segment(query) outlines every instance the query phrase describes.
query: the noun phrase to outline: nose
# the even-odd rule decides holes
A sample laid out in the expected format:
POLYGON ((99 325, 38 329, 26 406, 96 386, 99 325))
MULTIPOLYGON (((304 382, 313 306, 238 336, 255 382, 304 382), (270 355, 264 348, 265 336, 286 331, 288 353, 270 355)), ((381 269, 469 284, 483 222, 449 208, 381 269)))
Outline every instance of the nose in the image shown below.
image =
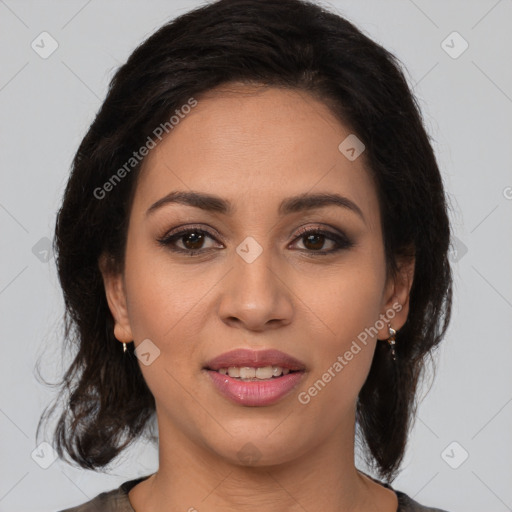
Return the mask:
POLYGON ((223 284, 218 312, 222 321, 232 327, 237 327, 253 331, 263 331, 288 325, 291 321, 294 312, 292 287, 290 282, 290 276, 285 274, 272 262, 271 250, 264 250, 254 261, 246 260, 238 254, 234 255, 233 267, 222 282, 223 284))

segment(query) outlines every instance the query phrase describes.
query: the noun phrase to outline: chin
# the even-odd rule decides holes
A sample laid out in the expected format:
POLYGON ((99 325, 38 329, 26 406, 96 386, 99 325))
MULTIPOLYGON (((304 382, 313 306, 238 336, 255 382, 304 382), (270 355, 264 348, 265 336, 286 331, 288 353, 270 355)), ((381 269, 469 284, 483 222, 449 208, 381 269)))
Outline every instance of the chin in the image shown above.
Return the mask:
MULTIPOLYGON (((259 431, 252 436, 246 430, 242 435, 225 436, 221 443, 214 443, 210 444, 210 449, 219 457, 225 459, 227 463, 234 465, 248 467, 262 467, 277 466, 283 464, 290 463, 302 454, 308 451, 308 447, 301 444, 297 435, 290 432, 280 432, 280 435, 275 432, 268 435, 267 432, 271 432, 271 429, 259 429, 259 431)), ((274 423, 274 430, 277 424, 274 423)))

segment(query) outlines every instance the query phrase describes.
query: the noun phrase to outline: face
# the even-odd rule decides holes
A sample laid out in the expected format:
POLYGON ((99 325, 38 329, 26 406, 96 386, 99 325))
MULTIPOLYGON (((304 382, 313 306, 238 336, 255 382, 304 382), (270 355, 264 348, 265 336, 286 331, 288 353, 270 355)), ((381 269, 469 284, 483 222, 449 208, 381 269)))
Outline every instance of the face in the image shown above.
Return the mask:
POLYGON ((238 464, 244 463, 244 450, 256 450, 258 464, 272 464, 289 461, 333 439, 350 439, 357 397, 368 374, 377 340, 388 338, 387 320, 397 331, 406 320, 410 281, 387 278, 377 193, 362 155, 351 161, 337 148, 350 133, 322 103, 303 92, 273 88, 260 88, 236 85, 212 91, 198 100, 198 104, 146 158, 138 182, 129 221, 124 271, 121 275, 104 274, 107 296, 115 322, 115 338, 140 346, 148 364, 138 363, 157 404, 160 438, 180 440, 238 464), (300 361, 303 370, 267 380, 267 398, 252 401, 243 393, 257 381, 230 383, 232 397, 225 395, 214 382, 226 380, 221 373, 206 369, 209 361, 233 349, 278 350, 300 361), (291 197, 326 193, 346 198, 336 202, 290 202, 291 197), (173 201, 170 194, 177 192, 203 194, 217 198, 216 202, 173 201), (274 381, 288 379, 280 388, 274 381))

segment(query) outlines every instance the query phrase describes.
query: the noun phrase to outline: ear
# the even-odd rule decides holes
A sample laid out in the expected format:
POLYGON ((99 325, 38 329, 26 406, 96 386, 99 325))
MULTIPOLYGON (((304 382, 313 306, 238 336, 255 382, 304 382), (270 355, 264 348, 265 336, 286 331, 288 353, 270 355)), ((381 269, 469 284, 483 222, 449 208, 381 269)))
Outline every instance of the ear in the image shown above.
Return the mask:
POLYGON ((414 256, 399 258, 398 265, 398 271, 396 276, 389 276, 383 298, 383 304, 380 317, 386 325, 379 331, 378 339, 385 340, 389 338, 388 323, 397 331, 404 325, 407 319, 409 311, 410 293, 413 281, 415 265, 415 260, 414 256))
POLYGON ((99 267, 102 274, 105 291, 108 304, 111 313, 114 319, 114 337, 121 342, 129 343, 133 341, 133 337, 128 315, 126 295, 123 277, 122 273, 116 270, 108 256, 102 254, 99 259, 99 267))

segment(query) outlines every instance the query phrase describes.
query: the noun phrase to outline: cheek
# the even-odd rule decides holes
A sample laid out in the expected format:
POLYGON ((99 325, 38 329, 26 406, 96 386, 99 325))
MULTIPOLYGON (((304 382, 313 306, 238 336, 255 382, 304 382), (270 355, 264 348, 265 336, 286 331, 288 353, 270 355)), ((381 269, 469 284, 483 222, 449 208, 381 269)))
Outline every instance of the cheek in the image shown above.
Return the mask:
POLYGON ((332 269, 327 273, 318 273, 314 276, 304 277, 299 280, 300 284, 296 291, 310 310, 309 314, 313 319, 318 331, 325 333, 325 341, 330 344, 342 348, 343 344, 359 335, 364 329, 374 325, 379 316, 384 283, 384 269, 375 259, 355 257, 343 264, 332 269))
MULTIPOLYGON (((214 285, 208 277, 193 276, 191 272, 184 272, 169 263, 168 257, 155 251, 134 246, 127 248, 127 256, 125 264, 125 276, 129 318, 136 348, 143 340, 150 339, 160 352, 153 348, 154 354, 158 354, 151 363, 147 365, 140 361, 139 366, 149 388, 159 404, 168 404, 164 408, 169 415, 174 411, 187 410, 188 393, 183 393, 183 388, 190 390, 191 367, 195 364, 199 365, 200 358, 197 352, 199 348, 198 340, 201 327, 204 322, 202 310, 204 306, 202 299, 214 285)), ((179 424, 180 418, 173 418, 179 424)))
POLYGON ((309 315, 312 322, 309 327, 310 338, 315 341, 315 350, 310 353, 314 361, 313 370, 308 383, 311 396, 322 396, 313 407, 321 407, 321 404, 332 403, 332 410, 335 415, 353 403, 366 379, 370 368, 377 340, 374 328, 379 317, 384 281, 384 268, 375 257, 361 258, 353 259, 352 264, 335 269, 332 274, 321 279, 316 278, 316 290, 312 279, 301 281, 304 290, 297 295, 307 297, 307 305, 314 314, 309 315))
POLYGON ((130 238, 127 245, 127 255, 125 265, 125 276, 129 318, 136 345, 145 339, 149 339, 158 346, 160 350, 170 354, 174 361, 185 360, 190 364, 190 357, 194 354, 197 344, 192 342, 198 338, 205 321, 206 307, 208 295, 220 279, 212 272, 199 272, 196 265, 174 265, 166 252, 144 244, 130 243, 130 238))

